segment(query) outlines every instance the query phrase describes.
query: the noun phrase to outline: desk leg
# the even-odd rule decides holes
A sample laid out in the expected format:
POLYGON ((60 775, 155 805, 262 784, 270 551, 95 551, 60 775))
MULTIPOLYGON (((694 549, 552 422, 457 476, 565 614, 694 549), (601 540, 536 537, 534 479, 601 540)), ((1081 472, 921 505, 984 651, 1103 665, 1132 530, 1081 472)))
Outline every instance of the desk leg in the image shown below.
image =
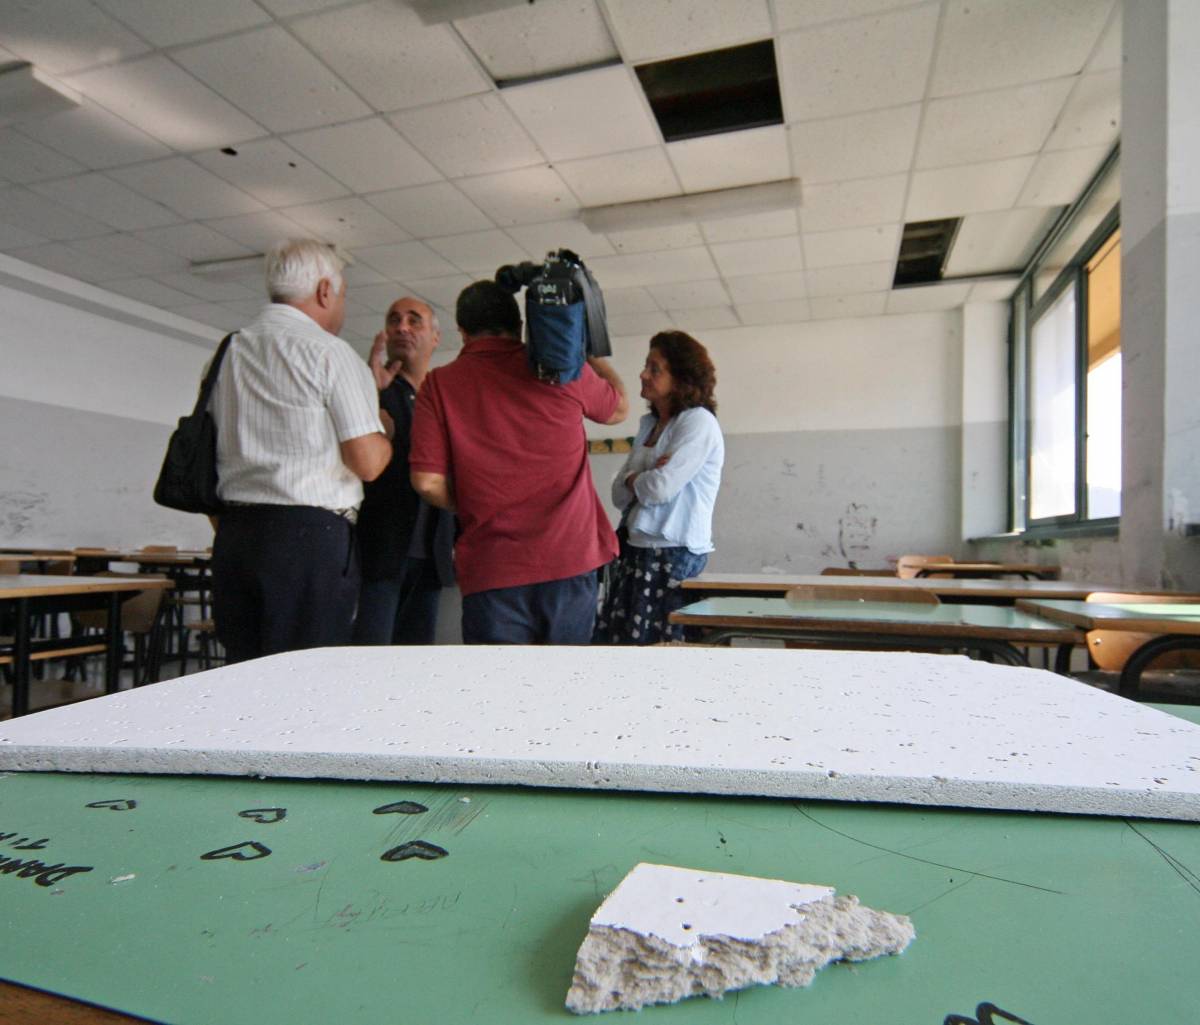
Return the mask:
POLYGON ((1137 699, 1140 695, 1140 681, 1142 673, 1158 656, 1166 652, 1180 650, 1200 651, 1200 636, 1163 635, 1152 639, 1141 646, 1130 656, 1121 672, 1118 692, 1123 696, 1137 699))
POLYGON ((105 664, 105 692, 109 694, 116 693, 119 687, 120 658, 122 641, 120 607, 120 592, 113 591, 108 596, 107 635, 108 639, 105 664))
POLYGON ((964 638, 961 643, 962 647, 991 655, 1003 664, 1019 667, 1029 667, 1028 661, 1015 646, 1006 641, 991 639, 964 638))
POLYGON ((27 598, 18 598, 15 604, 15 612, 16 618, 13 651, 14 684, 13 688, 12 711, 14 718, 29 713, 30 663, 30 620, 29 603, 27 598))

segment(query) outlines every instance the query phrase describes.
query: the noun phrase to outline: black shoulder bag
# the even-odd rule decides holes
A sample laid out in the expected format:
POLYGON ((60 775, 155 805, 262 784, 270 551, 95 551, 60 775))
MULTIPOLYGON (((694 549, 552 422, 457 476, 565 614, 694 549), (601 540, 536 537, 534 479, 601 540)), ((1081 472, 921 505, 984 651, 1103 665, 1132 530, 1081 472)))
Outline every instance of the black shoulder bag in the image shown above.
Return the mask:
POLYGON ((155 502, 166 507, 190 513, 217 514, 223 507, 217 496, 216 425, 207 408, 221 363, 233 337, 232 332, 223 339, 203 380, 193 413, 179 419, 177 428, 170 437, 166 454, 153 493, 155 502))

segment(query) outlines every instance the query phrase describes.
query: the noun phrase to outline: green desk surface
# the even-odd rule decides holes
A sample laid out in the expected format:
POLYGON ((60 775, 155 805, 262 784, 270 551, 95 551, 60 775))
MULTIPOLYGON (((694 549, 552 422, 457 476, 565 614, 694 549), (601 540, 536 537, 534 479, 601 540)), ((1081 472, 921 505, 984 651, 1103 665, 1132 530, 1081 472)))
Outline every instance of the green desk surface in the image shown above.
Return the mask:
POLYGON ((1008 606, 943 604, 937 605, 909 602, 865 601, 790 601, 780 598, 719 596, 686 605, 670 616, 673 622, 717 628, 761 626, 764 630, 793 627, 805 629, 892 631, 905 633, 970 636, 1011 640, 1044 640, 1049 643, 1069 642, 1082 639, 1076 630, 1064 629, 1063 625, 1008 606))
POLYGON ((1105 603, 1063 600, 1018 601, 1018 608, 1088 629, 1107 629, 1138 630, 1168 633, 1200 634, 1200 603, 1105 603))
POLYGON ((918 939, 898 958, 826 968, 808 990, 765 988, 642 1011, 643 1021, 670 1023, 893 1023, 941 1025, 949 1013, 973 1018, 976 1005, 989 1001, 1036 1025, 1118 1025, 1195 1022, 1200 1001, 1200 829, 1194 824, 818 802, 310 781, 46 774, 0 776, 1 854, 86 869, 39 886, 37 876, 0 865, 5 942, 0 950, 0 977, 178 1025, 304 1025, 327 1022, 519 1025, 572 1019, 563 1006, 577 948, 602 897, 640 860, 834 885, 873 906, 912 915, 918 939), (385 853, 418 838, 449 852, 436 860, 381 860, 385 853), (203 855, 253 841, 270 854, 241 846, 242 859, 203 855), (396 802, 419 802, 427 812, 375 811, 396 802))

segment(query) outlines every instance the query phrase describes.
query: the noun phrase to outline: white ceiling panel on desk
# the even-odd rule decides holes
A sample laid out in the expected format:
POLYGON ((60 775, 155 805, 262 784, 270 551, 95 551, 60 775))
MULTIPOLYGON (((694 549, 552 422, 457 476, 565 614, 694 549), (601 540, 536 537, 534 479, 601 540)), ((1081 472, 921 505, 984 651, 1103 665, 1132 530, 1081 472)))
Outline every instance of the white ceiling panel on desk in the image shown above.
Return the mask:
POLYGON ((281 27, 273 26, 174 51, 173 58, 217 92, 275 133, 326 125, 370 114, 371 108, 342 81, 281 27), (289 83, 285 89, 278 86, 283 80, 289 83))
POLYGON ((347 195, 349 190, 297 151, 278 139, 270 138, 238 145, 233 153, 220 150, 202 152, 192 157, 196 162, 270 207, 282 207, 315 202, 347 195))
POLYGON ((30 715, 0 724, 0 769, 238 775, 395 780, 761 796, 1200 820, 1200 726, 1046 671, 993 665, 955 656, 903 653, 662 648, 573 650, 564 648, 459 646, 414 649, 400 674, 388 649, 317 649, 265 658, 30 715))
POLYGON ((766 0, 672 0, 668 3, 648 3, 643 0, 604 0, 619 47, 629 61, 639 63, 650 60, 720 49, 770 37, 772 33, 771 19, 766 0))
POLYGON ((109 175, 140 194, 161 203, 179 215, 191 219, 207 219, 261 211, 265 208, 262 202, 184 156, 109 171, 109 175))

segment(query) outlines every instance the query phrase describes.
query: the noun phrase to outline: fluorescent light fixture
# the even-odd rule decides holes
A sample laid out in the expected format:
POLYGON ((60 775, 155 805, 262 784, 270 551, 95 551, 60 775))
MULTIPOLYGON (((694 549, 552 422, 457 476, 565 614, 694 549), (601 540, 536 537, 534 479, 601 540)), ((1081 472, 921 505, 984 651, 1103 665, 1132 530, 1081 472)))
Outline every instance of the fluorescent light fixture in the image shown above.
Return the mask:
POLYGON ((79 106, 83 100, 81 94, 53 78, 27 62, 15 62, 0 65, 0 124, 4 124, 38 119, 73 109, 79 106))
POLYGON ((654 199, 586 208, 580 212, 580 219, 590 231, 598 233, 712 220, 774 211, 781 212, 797 208, 801 202, 801 184, 798 178, 767 183, 654 199))
POLYGON ((423 23, 427 25, 444 24, 452 21, 514 7, 532 5, 535 0, 409 0, 409 5, 418 15, 423 23))
POLYGON ((193 274, 219 281, 240 281, 251 275, 262 273, 265 254, 257 253, 251 255, 217 259, 191 261, 189 271, 193 274))

